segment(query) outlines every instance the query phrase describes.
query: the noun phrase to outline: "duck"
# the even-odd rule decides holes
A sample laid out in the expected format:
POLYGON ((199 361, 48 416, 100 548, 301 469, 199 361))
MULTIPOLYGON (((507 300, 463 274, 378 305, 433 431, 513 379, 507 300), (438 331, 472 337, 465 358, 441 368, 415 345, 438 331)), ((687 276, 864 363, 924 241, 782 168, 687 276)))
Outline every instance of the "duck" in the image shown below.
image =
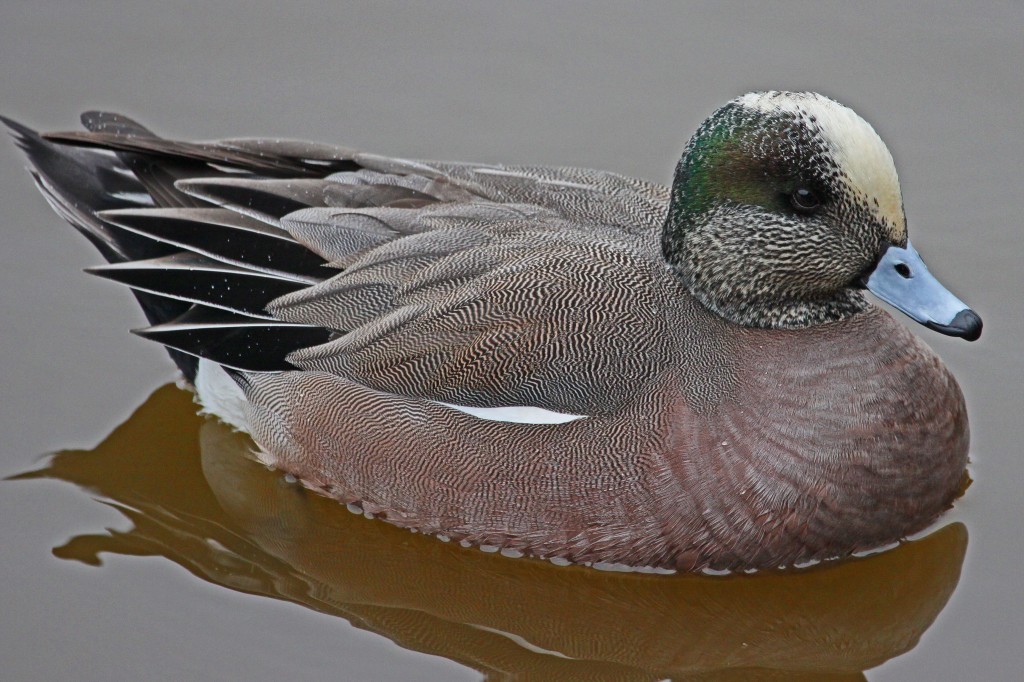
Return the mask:
POLYGON ((981 334, 982 318, 934 278, 909 240, 900 185, 891 153, 871 125, 848 107, 815 92, 764 91, 744 94, 712 112, 686 144, 670 186, 591 169, 406 160, 325 144, 263 137, 191 142, 164 139, 125 115, 94 111, 82 115, 84 130, 41 134, 11 119, 3 119, 29 161, 33 180, 53 210, 91 241, 108 263, 89 272, 130 287, 150 324, 134 333, 164 345, 203 411, 252 436, 258 459, 356 511, 407 529, 492 552, 607 568, 718 572, 799 567, 895 544, 932 524, 964 490, 970 432, 964 397, 953 375, 929 346, 866 296, 866 291, 935 332, 974 341, 981 334))

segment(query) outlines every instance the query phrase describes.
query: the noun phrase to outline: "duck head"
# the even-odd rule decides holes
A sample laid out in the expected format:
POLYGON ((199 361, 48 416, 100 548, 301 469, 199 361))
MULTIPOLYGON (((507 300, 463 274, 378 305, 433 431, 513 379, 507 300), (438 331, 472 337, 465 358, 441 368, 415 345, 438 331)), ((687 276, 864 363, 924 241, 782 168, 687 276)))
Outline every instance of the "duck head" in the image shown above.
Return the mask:
POLYGON ((713 113, 692 136, 677 167, 662 242, 664 256, 690 290, 707 307, 733 323, 762 328, 799 328, 842 319, 868 308, 864 288, 917 321, 942 333, 975 341, 981 334, 981 318, 934 279, 908 238, 900 185, 890 152, 872 127, 852 110, 817 93, 761 92, 741 96, 713 113))

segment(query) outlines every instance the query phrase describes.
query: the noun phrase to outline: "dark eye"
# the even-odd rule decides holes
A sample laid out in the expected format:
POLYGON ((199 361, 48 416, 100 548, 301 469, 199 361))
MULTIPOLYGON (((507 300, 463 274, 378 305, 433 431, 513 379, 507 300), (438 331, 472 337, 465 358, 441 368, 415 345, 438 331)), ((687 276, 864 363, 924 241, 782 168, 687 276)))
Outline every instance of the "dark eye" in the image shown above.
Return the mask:
POLYGON ((810 214, 816 212, 820 207, 820 201, 818 195, 812 190, 805 188, 798 188, 790 194, 790 203, 795 210, 801 213, 810 214))

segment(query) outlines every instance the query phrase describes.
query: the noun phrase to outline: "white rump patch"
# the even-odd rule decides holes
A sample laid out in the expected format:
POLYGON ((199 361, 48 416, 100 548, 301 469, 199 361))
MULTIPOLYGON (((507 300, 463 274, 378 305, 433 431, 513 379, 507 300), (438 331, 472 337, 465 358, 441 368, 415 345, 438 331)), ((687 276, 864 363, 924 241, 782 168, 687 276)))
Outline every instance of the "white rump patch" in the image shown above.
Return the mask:
POLYGON ((251 431, 248 417, 247 400, 238 384, 230 377, 220 365, 212 361, 200 358, 195 379, 195 389, 198 400, 202 407, 202 413, 214 415, 229 426, 246 433, 251 431))
POLYGON ((578 415, 555 412, 543 408, 528 406, 512 406, 487 408, 464 406, 441 402, 435 403, 484 420, 513 423, 534 424, 561 424, 584 418, 587 415, 578 415))

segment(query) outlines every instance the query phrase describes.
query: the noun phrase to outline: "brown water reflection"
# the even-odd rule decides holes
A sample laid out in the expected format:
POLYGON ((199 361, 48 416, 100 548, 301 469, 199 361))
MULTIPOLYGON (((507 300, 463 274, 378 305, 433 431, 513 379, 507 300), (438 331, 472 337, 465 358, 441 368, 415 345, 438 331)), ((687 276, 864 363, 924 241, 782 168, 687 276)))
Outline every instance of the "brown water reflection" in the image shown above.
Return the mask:
POLYGON ((53 551, 58 557, 100 566, 102 553, 166 557, 206 581, 241 592, 285 600, 342 618, 413 650, 444 656, 484 673, 487 680, 864 680, 861 672, 911 649, 948 601, 957 584, 967 544, 966 528, 958 522, 883 554, 794 573, 723 577, 620 574, 491 555, 449 544, 354 515, 245 457, 253 443, 217 422, 196 416, 190 395, 169 385, 159 389, 93 451, 61 451, 42 469, 16 477, 66 480, 95 494, 132 521, 132 530, 80 535, 53 551))

